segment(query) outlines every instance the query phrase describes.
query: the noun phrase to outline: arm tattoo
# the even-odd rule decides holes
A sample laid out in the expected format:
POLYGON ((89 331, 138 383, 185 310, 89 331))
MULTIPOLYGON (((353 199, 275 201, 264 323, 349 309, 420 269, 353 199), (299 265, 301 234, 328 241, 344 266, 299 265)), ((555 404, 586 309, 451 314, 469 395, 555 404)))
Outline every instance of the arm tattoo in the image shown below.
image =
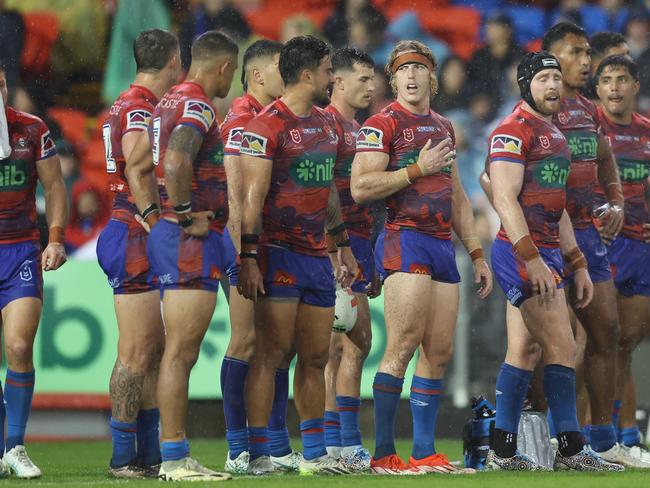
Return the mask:
POLYGON ((203 135, 195 129, 186 125, 179 125, 172 132, 169 140, 167 150, 174 150, 185 154, 191 162, 194 161, 203 141, 203 135))
POLYGON ((341 209, 339 196, 338 191, 334 182, 332 180, 328 202, 326 217, 326 229, 332 229, 338 226, 343 223, 341 215, 341 209))

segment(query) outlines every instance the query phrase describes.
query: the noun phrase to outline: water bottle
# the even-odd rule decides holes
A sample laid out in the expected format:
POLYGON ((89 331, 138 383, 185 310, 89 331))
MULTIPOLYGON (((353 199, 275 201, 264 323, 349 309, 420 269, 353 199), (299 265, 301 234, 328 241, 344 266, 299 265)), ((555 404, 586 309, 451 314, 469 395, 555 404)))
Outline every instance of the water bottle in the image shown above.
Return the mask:
POLYGON ((465 466, 480 470, 484 470, 487 456, 489 449, 490 433, 493 428, 496 412, 495 407, 486 399, 482 396, 472 398, 472 409, 474 417, 471 421, 467 423, 464 434, 464 458, 465 466))

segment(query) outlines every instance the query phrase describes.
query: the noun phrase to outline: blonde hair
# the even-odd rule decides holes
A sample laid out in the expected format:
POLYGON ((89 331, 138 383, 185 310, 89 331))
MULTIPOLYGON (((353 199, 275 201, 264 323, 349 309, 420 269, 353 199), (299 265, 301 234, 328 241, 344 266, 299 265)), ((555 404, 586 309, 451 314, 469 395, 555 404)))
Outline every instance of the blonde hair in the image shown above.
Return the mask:
POLYGON ((389 55, 388 60, 385 66, 385 73, 389 80, 394 96, 397 96, 397 88, 392 71, 392 66, 398 56, 408 52, 414 52, 422 55, 429 59, 435 69, 430 74, 430 97, 432 98, 438 93, 438 82, 435 70, 437 64, 434 56, 431 50, 426 45, 419 41, 415 40, 404 40, 397 43, 389 55))

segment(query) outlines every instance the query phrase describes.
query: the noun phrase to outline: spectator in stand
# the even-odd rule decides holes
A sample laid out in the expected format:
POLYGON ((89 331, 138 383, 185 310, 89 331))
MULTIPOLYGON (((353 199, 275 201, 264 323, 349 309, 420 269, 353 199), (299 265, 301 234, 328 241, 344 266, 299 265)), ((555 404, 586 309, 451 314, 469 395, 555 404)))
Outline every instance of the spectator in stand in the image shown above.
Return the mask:
POLYGON ((76 181, 72 187, 71 196, 72 204, 70 208, 70 216, 68 225, 65 231, 65 249, 69 256, 74 253, 86 244, 92 245, 107 222, 111 212, 102 199, 101 193, 91 184, 82 178, 76 181))
POLYGON ((349 43, 350 45, 370 54, 377 66, 383 66, 387 58, 387 51, 385 37, 387 22, 383 16, 372 16, 368 17, 362 17, 353 21, 349 28, 349 43))
POLYGON ((444 115, 453 110, 467 108, 467 100, 468 96, 466 88, 467 75, 466 64, 462 59, 454 55, 446 59, 442 64, 440 70, 438 94, 434 99, 432 104, 435 111, 444 115))
POLYGON ((492 105, 495 109, 500 106, 507 90, 506 70, 513 60, 520 60, 524 53, 515 41, 512 20, 506 15, 500 14, 489 19, 486 26, 485 37, 486 45, 475 52, 468 66, 468 76, 471 92, 492 93, 492 105))
POLYGON ((11 11, 5 10, 4 5, 4 0, 0 0, 0 59, 4 68, 8 85, 13 87, 18 85, 20 78, 20 58, 24 42, 24 25, 22 17, 19 13, 11 11))
MULTIPOLYGON (((501 106, 499 108, 493 121, 493 124, 498 123, 512 112, 517 104, 520 103, 521 99, 520 91, 517 79, 517 66, 520 60, 512 60, 512 64, 506 68, 506 88, 501 106)), ((497 126, 495 125, 489 129, 489 134, 497 126)))
POLYGON ((109 51, 104 81, 102 89, 102 99, 106 105, 110 106, 120 93, 128 88, 135 75, 136 67, 133 55, 133 44, 138 34, 144 30, 155 28, 169 30, 171 19, 165 0, 119 0, 117 11, 113 21, 110 40, 109 51))
POLYGON ((485 200, 484 194, 478 182, 478 175, 484 170, 485 164, 485 153, 482 152, 468 140, 468 134, 466 130, 469 114, 465 111, 456 111, 449 119, 454 127, 456 159, 461 182, 470 200, 475 203, 485 200))
POLYGON ((563 21, 571 22, 579 25, 583 25, 583 19, 581 9, 587 2, 584 0, 561 0, 555 11, 551 14, 552 24, 553 25, 563 21))
POLYGON ((608 19, 608 29, 615 32, 622 32, 629 17, 630 13, 625 4, 626 4, 625 0, 599 0, 599 6, 607 13, 608 19))
POLYGON ((641 57, 648 49, 650 41, 650 27, 648 14, 645 12, 640 12, 630 17, 625 29, 625 34, 630 50, 631 56, 636 60, 640 59, 641 57))
POLYGON ((383 14, 368 0, 338 0, 332 14, 326 19, 323 30, 326 39, 333 47, 337 48, 345 46, 349 43, 349 32, 352 25, 359 19, 373 17, 382 19, 380 23, 387 24, 383 14))
POLYGON ((282 25, 280 36, 280 40, 283 44, 294 37, 311 35, 320 38, 321 34, 312 20, 307 16, 301 13, 299 13, 285 19, 282 25))
POLYGON ((179 39, 181 51, 182 66, 186 72, 189 68, 191 61, 191 46, 194 40, 206 31, 213 30, 221 30, 230 36, 237 44, 241 44, 249 38, 252 33, 251 29, 242 13, 229 0, 204 0, 199 3, 181 28, 179 39))

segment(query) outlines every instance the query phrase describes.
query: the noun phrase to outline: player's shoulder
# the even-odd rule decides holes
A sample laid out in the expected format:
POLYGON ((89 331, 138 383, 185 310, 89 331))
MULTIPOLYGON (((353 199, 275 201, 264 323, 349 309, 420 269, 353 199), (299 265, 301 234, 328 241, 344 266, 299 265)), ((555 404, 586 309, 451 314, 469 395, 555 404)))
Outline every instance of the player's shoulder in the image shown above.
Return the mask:
POLYGON ((641 126, 647 129, 650 129, 650 118, 646 117, 643 115, 639 113, 635 112, 633 112, 632 117, 632 124, 637 126, 641 126))
POLYGON ((24 126, 45 126, 44 122, 41 118, 37 116, 23 111, 17 110, 12 107, 8 106, 6 110, 8 123, 12 124, 16 124, 24 126))
POLYGON ((450 120, 441 114, 433 110, 430 110, 430 115, 433 120, 443 126, 449 131, 453 131, 453 125, 450 120))
POLYGON ((509 114, 498 123, 492 132, 493 135, 502 132, 522 135, 531 132, 532 130, 531 122, 524 111, 518 108, 509 114))
POLYGON ((380 127, 383 129, 396 127, 401 117, 397 106, 395 106, 397 102, 393 102, 388 105, 378 112, 370 116, 362 125, 362 127, 380 127))
POLYGON ((581 107, 588 112, 593 115, 597 115, 598 111, 597 105, 591 100, 582 94, 578 92, 576 96, 576 100, 581 107))

